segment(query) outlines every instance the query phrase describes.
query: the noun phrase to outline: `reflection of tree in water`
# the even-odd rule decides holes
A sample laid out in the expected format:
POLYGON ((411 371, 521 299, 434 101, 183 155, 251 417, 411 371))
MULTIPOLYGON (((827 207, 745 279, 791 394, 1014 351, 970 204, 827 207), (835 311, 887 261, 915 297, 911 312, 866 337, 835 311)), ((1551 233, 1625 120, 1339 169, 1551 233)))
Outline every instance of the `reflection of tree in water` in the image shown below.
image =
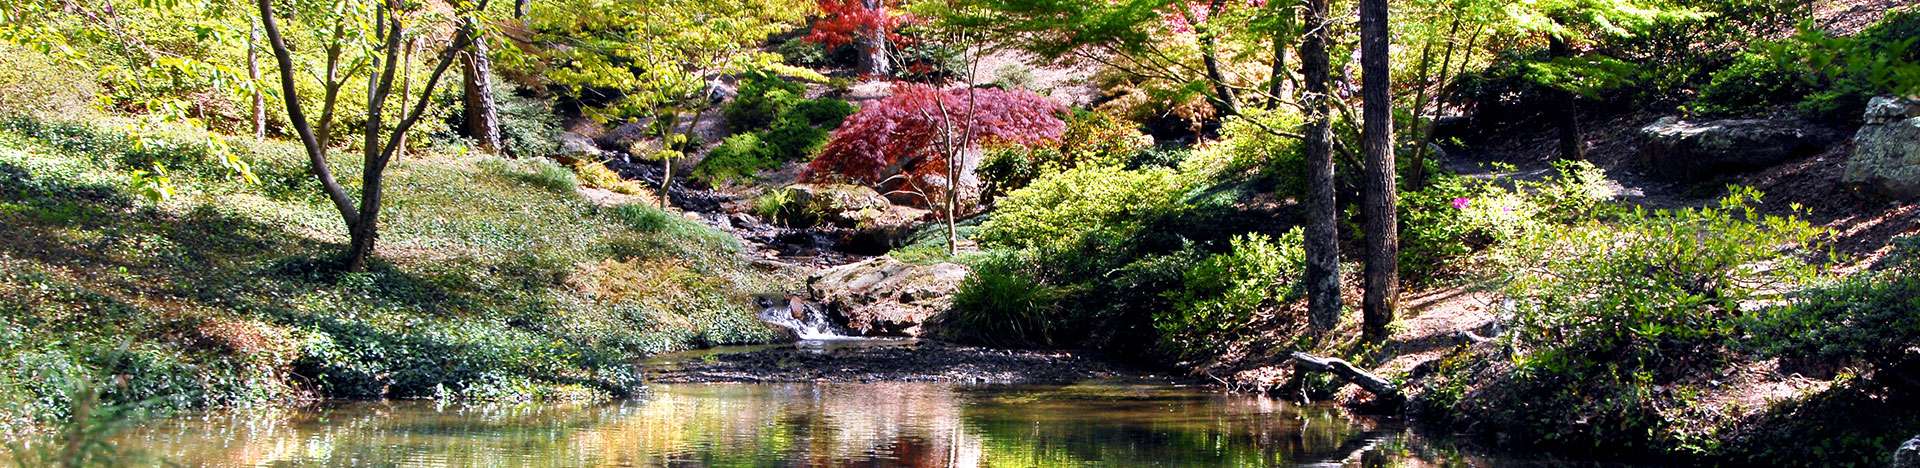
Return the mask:
POLYGON ((925 383, 795 384, 705 384, 658 386, 647 399, 603 405, 575 406, 438 406, 426 402, 353 404, 308 410, 227 413, 169 420, 130 435, 127 442, 186 465, 335 465, 352 464, 454 466, 760 466, 771 465, 906 466, 1165 465, 1256 466, 1363 458, 1376 461, 1375 451, 1393 459, 1419 450, 1403 443, 1401 430, 1369 428, 1348 420, 1335 408, 1291 406, 1276 400, 1160 386, 1088 385, 1061 387, 972 387, 925 383))

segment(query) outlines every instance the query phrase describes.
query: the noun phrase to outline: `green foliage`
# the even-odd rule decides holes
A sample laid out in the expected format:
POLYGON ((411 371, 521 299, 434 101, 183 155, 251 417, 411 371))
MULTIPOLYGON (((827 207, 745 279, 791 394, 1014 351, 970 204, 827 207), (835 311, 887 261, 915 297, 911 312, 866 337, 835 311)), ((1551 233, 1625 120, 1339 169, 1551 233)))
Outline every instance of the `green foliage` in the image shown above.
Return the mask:
POLYGON ((1003 66, 994 71, 993 85, 1002 89, 1013 90, 1041 91, 1035 88, 1035 79, 1031 69, 1022 64, 1012 63, 1003 66))
POLYGON ((516 156, 526 158, 541 158, 557 153, 560 147, 558 136, 561 131, 559 116, 546 100, 522 96, 512 90, 508 80, 495 79, 502 138, 508 152, 516 156))
POLYGON ((831 98, 804 100, 796 103, 779 117, 784 120, 794 120, 812 126, 827 129, 836 128, 849 116, 857 110, 852 104, 844 100, 831 98))
POLYGON ((1620 366, 1631 371, 1677 369, 1709 358, 1736 333, 1737 319, 1746 304, 1777 297, 1778 292, 1812 279, 1813 271, 1794 254, 1814 243, 1821 231, 1796 218, 1759 215, 1751 205, 1759 200, 1758 192, 1737 189, 1714 207, 1628 212, 1613 224, 1590 222, 1566 226, 1546 226, 1526 233, 1496 253, 1502 293, 1515 302, 1514 331, 1508 335, 1524 353, 1523 365, 1549 373, 1583 372, 1596 366, 1620 366))
POLYGON ((975 265, 972 272, 953 296, 954 306, 947 316, 944 328, 961 340, 1000 346, 1053 346, 1065 343, 1062 335, 1077 324, 1063 316, 1063 300, 1067 292, 1060 287, 1044 283, 1032 273, 1035 266, 1017 254, 1003 251, 986 257, 975 265))
POLYGON ((1054 176, 1040 179, 1030 186, 1010 193, 1000 204, 995 216, 982 226, 979 239, 992 245, 1016 248, 1030 248, 1048 252, 1065 252, 1091 245, 1125 242, 1144 228, 1148 220, 1167 214, 1180 206, 1185 190, 1173 172, 1159 169, 1128 171, 1113 167, 1094 166, 1071 169, 1054 176))
POLYGON ((1540 181, 1518 181, 1510 191, 1495 180, 1466 177, 1443 173, 1435 175, 1422 190, 1403 193, 1400 199, 1401 225, 1400 269, 1406 276, 1416 281, 1436 278, 1450 268, 1471 267, 1461 263, 1473 253, 1510 242, 1542 223, 1558 224, 1579 223, 1608 218, 1617 208, 1608 202, 1612 192, 1604 186, 1604 175, 1589 162, 1555 162, 1556 174, 1540 181))
POLYGON ((1881 21, 1853 36, 1838 37, 1804 26, 1799 34, 1782 40, 1758 42, 1726 67, 1715 72, 1693 105, 1698 111, 1709 113, 1731 113, 1754 112, 1778 105, 1796 105, 1802 111, 1822 118, 1843 121, 1857 119, 1868 99, 1881 94, 1914 95, 1920 91, 1920 53, 1920 11, 1892 11, 1881 21))
POLYGON ((549 160, 543 159, 525 159, 523 160, 487 160, 482 167, 493 174, 503 176, 557 193, 572 193, 580 182, 574 171, 549 160))
POLYGON ((805 100, 805 88, 801 84, 785 80, 775 75, 762 72, 753 72, 743 76, 738 89, 738 95, 722 108, 728 127, 738 132, 765 128, 798 103, 805 100))
POLYGON ((1908 237, 1896 241, 1897 247, 1883 262, 1883 269, 1858 274, 1833 284, 1814 288, 1796 295, 1788 306, 1772 308, 1755 315, 1753 327, 1760 338, 1758 347, 1768 354, 1791 359, 1840 365, 1859 365, 1879 371, 1877 377, 1889 382, 1920 389, 1920 381, 1910 373, 1920 362, 1920 355, 1914 351, 1920 342, 1920 293, 1920 238, 1908 237))
POLYGON ((41 116, 74 115, 85 110, 94 97, 96 85, 90 80, 53 79, 56 77, 71 77, 80 72, 62 66, 46 55, 7 45, 0 41, 0 116, 19 115, 23 114, 41 116))
POLYGON ((305 154, 294 144, 278 141, 234 147, 255 163, 261 184, 240 182, 198 153, 197 133, 170 127, 138 135, 140 146, 105 117, 103 126, 10 122, 0 132, 0 238, 33 240, 0 243, 0 360, 18 365, 0 366, 0 431, 12 434, 52 427, 73 409, 63 390, 83 375, 112 376, 127 383, 106 388, 100 399, 109 406, 137 402, 156 410, 267 403, 305 394, 342 398, 453 398, 486 399, 598 398, 629 394, 640 383, 631 363, 646 353, 775 339, 755 318, 746 294, 774 289, 775 282, 745 265, 731 236, 648 207, 603 210, 576 196, 528 186, 542 174, 572 174, 558 165, 477 155, 427 154, 396 160, 387 182, 395 187, 383 218, 382 246, 395 251, 365 273, 341 274, 328 257, 345 236, 332 203, 306 187, 305 154), (171 174, 178 191, 170 200, 149 203, 132 194, 123 166, 175 160, 171 174))
POLYGON ((985 149, 983 160, 976 172, 983 180, 986 199, 993 199, 1025 187, 1041 176, 1055 174, 1079 167, 1097 167, 1120 168, 1129 167, 1152 143, 1151 138, 1141 133, 1134 124, 1101 112, 1077 110, 1067 116, 1065 129, 1058 145, 1035 146, 1005 145, 992 145, 985 149))
POLYGON ((771 153, 770 149, 756 133, 744 133, 731 136, 712 149, 708 154, 693 170, 691 175, 710 184, 728 184, 752 180, 757 178, 759 172, 778 168, 780 164, 771 153))
POLYGON ((817 43, 800 38, 794 38, 782 42, 775 48, 775 52, 781 56, 784 62, 795 65, 811 67, 821 67, 829 65, 829 58, 824 47, 817 43))
POLYGON ((1300 296, 1299 281, 1305 267, 1305 254, 1300 230, 1296 228, 1275 239, 1259 233, 1233 237, 1229 252, 1212 255, 1186 271, 1182 288, 1166 293, 1173 304, 1172 308, 1154 314, 1154 327, 1160 331, 1160 344, 1178 356, 1190 358, 1216 353, 1261 314, 1278 308, 1300 296))

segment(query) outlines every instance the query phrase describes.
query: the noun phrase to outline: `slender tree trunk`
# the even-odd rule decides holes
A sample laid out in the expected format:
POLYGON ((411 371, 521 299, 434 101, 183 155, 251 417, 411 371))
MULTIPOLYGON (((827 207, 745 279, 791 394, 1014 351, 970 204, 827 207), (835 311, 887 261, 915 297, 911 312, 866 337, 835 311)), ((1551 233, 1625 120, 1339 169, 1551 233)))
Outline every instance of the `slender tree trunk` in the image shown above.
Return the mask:
POLYGON ((1287 62, 1287 45, 1289 41, 1287 37, 1277 33, 1272 41, 1273 52, 1271 63, 1271 77, 1268 87, 1269 98, 1268 103, 1269 107, 1277 108, 1291 99, 1292 92, 1288 75, 1287 62))
POLYGON ((498 153, 502 151, 500 126, 494 91, 490 78, 490 62, 484 36, 476 36, 471 49, 464 54, 465 87, 463 95, 464 125, 467 135, 476 140, 481 149, 489 152, 498 153))
MULTIPOLYGON (((1554 120, 1558 133, 1558 151, 1560 158, 1567 160, 1585 160, 1585 154, 1576 96, 1572 91, 1556 89, 1552 91, 1554 108, 1549 110, 1554 116, 1554 120)), ((1570 47, 1564 39, 1556 35, 1549 35, 1549 56, 1556 59, 1568 57, 1572 54, 1570 47)))
POLYGON ((1342 308, 1335 182, 1335 166, 1332 155, 1329 98, 1330 60, 1327 49, 1329 40, 1327 28, 1328 0, 1306 0, 1304 20, 1305 32, 1300 48, 1300 58, 1304 82, 1301 98, 1306 114, 1303 149, 1306 160, 1306 205, 1308 220, 1305 231, 1306 277, 1310 321, 1313 329, 1324 332, 1337 326, 1342 308))
POLYGON ((1363 312, 1365 336, 1374 342, 1386 338, 1388 324, 1392 322, 1397 303, 1398 288, 1397 261, 1398 257, 1395 165, 1393 145, 1392 107, 1389 70, 1388 0, 1360 0, 1360 12, 1363 119, 1362 149, 1365 156, 1365 192, 1363 198, 1367 247, 1363 312))
POLYGON ((252 87, 251 100, 252 128, 253 134, 256 141, 265 139, 266 128, 265 126, 266 112, 259 68, 258 46, 260 31, 258 26, 250 22, 250 32, 247 45, 247 61, 249 82, 252 87))
MULTIPOLYGON (((893 72, 886 29, 883 22, 876 22, 868 30, 863 32, 858 39, 858 46, 860 50, 860 64, 865 75, 878 78, 890 77, 893 72)), ((886 16, 884 0, 863 0, 863 6, 882 17, 886 16)))
POLYGON ((1203 64, 1207 78, 1213 88, 1213 103, 1218 114, 1222 116, 1235 115, 1239 113, 1237 98, 1220 64, 1215 29, 1210 21, 1219 14, 1224 5, 1225 0, 1211 0, 1209 7, 1208 23, 1199 25, 1199 37, 1203 64))
MULTIPOLYGON (((412 89, 411 57, 418 40, 407 40, 402 52, 402 61, 400 69, 402 103, 413 96, 412 89)), ((400 149, 396 155, 404 155, 407 151, 407 134, 403 132, 395 136, 398 141, 397 147, 400 149)))

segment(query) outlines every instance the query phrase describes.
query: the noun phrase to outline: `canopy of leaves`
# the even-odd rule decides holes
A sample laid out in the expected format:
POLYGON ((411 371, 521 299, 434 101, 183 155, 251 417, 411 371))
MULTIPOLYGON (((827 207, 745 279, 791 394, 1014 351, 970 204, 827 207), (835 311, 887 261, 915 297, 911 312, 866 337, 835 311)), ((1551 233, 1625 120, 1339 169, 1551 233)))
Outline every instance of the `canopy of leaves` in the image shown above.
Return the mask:
POLYGON ((935 142, 943 133, 950 130, 957 139, 971 125, 975 143, 1029 145, 1058 140, 1066 127, 1062 118, 1065 108, 1052 100, 1030 92, 979 88, 942 90, 920 85, 898 85, 894 95, 864 105, 833 132, 826 147, 807 169, 813 179, 842 178, 876 185, 898 175, 906 175, 910 183, 925 180, 927 176, 942 175, 946 161, 935 142))
POLYGON ((904 40, 897 32, 898 28, 914 21, 913 17, 899 13, 899 9, 892 6, 893 1, 883 1, 880 8, 868 8, 863 0, 819 0, 818 7, 823 15, 813 23, 806 40, 829 47, 836 47, 850 44, 857 39, 874 31, 887 35, 888 41, 898 43, 904 40))

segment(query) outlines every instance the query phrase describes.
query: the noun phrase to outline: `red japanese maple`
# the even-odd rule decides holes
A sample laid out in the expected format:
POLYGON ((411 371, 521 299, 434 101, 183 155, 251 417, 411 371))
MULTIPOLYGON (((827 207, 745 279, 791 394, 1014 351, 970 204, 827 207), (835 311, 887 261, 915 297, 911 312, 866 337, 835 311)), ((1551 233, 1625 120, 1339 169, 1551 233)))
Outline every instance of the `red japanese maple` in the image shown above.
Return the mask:
POLYGON ((899 43, 904 39, 895 33, 897 28, 912 21, 909 16, 891 14, 893 1, 881 0, 875 2, 878 8, 869 8, 866 0, 819 0, 818 4, 823 16, 814 22, 806 40, 829 47, 835 47, 852 43, 861 36, 877 30, 885 34, 888 42, 899 43))
MULTIPOLYGON (((922 85, 896 84, 894 95, 866 104, 831 134, 828 144, 808 168, 808 179, 844 179, 878 186, 902 175, 905 183, 918 183, 930 177, 944 178, 946 158, 939 149, 938 140, 948 127, 955 135, 966 134, 969 89, 941 90, 922 85), (942 103, 952 127, 943 126, 942 103)), ((974 147, 984 144, 1008 144, 1031 145, 1058 140, 1066 127, 1062 119, 1065 107, 1047 98, 1030 92, 995 89, 972 89, 974 147)))

